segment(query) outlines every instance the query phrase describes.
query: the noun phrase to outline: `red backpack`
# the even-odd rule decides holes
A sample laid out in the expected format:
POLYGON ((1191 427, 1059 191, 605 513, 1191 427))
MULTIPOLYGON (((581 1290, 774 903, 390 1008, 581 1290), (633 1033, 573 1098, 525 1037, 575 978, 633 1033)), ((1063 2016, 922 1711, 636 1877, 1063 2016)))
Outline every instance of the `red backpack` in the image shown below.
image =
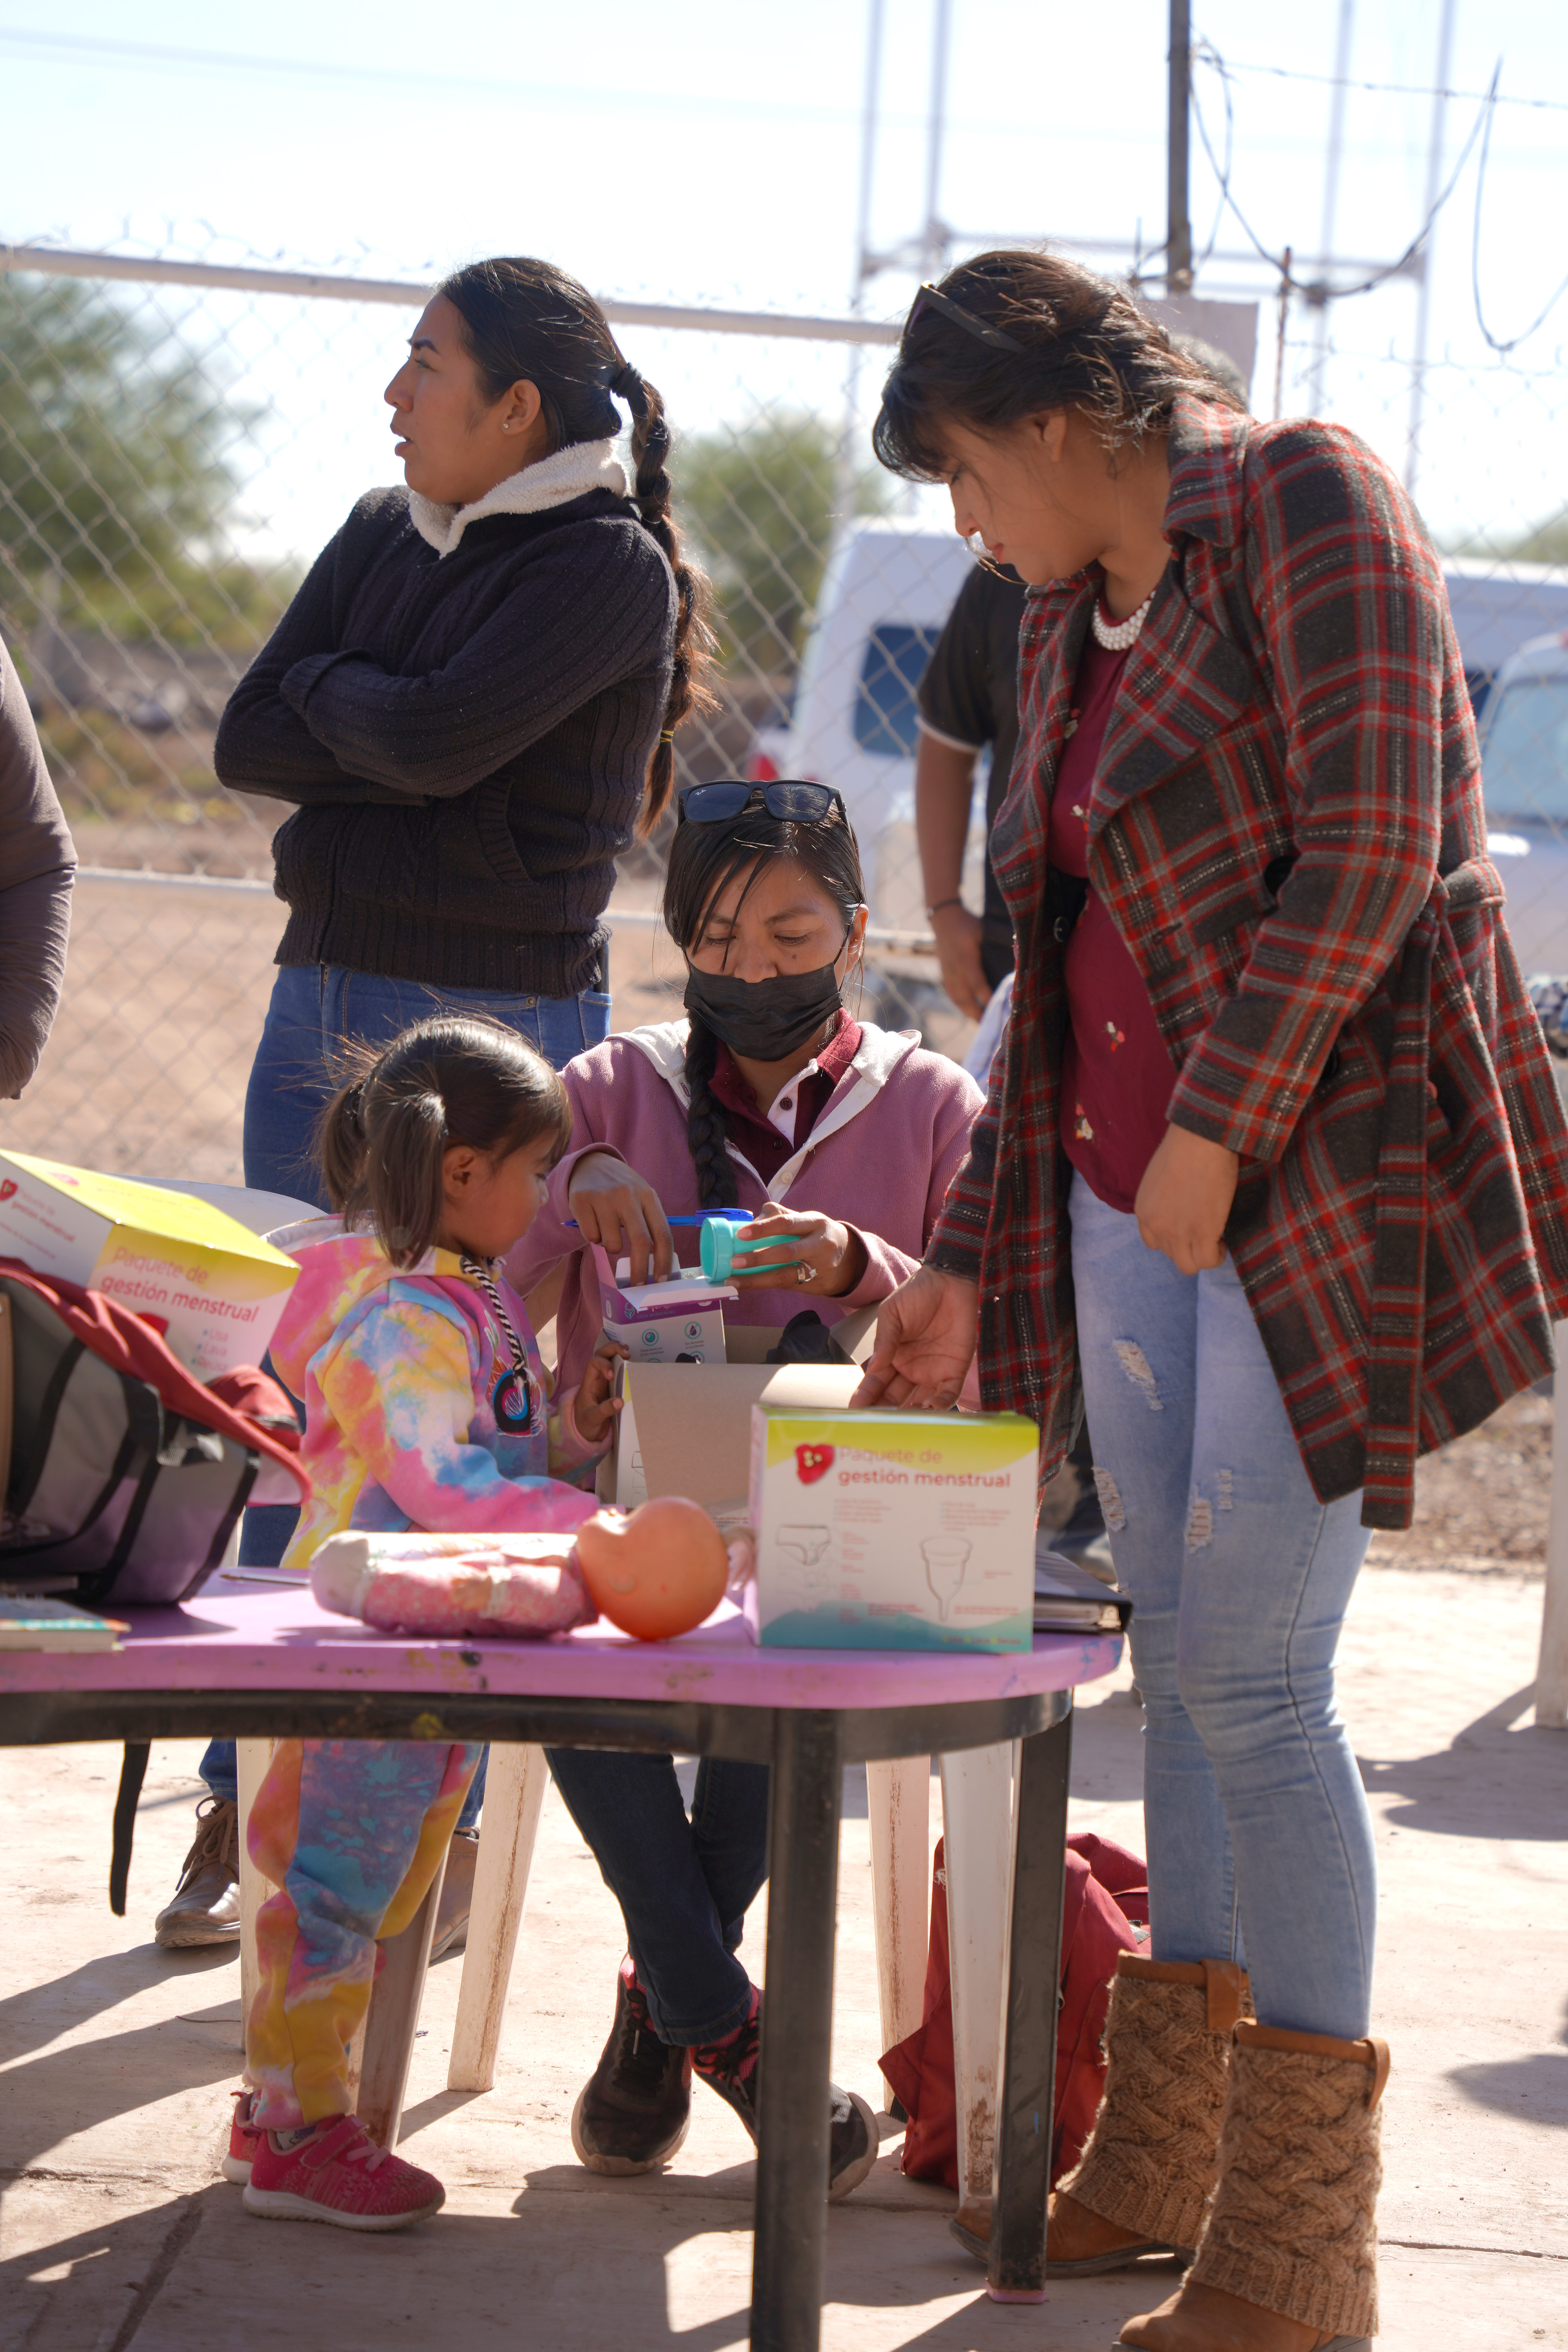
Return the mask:
MULTIPOLYGON (((1121 1952, 1147 1947, 1147 1866, 1129 1851, 1091 1832, 1068 1840, 1055 2088, 1055 2113, 1050 2179, 1053 2185, 1077 2163, 1100 2103, 1106 2064, 1101 2047, 1110 1987, 1121 1952)), ((934 1863, 930 1937, 921 2025, 881 2058, 880 2065, 908 2115, 900 2168, 909 2177, 939 2180, 958 2189, 956 2097, 943 1840, 938 1842, 934 1863)))

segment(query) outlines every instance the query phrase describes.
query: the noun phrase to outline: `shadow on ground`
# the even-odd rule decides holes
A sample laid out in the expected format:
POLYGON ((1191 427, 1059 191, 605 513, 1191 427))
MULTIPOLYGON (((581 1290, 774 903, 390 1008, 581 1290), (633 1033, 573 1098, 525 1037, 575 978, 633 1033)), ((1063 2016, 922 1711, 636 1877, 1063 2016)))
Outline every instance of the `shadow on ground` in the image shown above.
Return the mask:
MULTIPOLYGON (((1521 2121, 1568 2129, 1568 2046, 1506 2061, 1482 2062, 1450 2069, 1447 2077, 1467 2099, 1521 2121)), ((1568 2045, 1568 2014, 1566 2011, 1561 2042, 1568 2045)))
POLYGON ((177 1976, 205 1979, 215 1969, 237 1963, 237 1944, 169 1951, 150 1943, 124 1952, 100 1956, 64 1975, 0 1999, 0 2063, 55 2041, 89 2019, 177 1976))
MULTIPOLYGON (((377 2352, 426 2352, 438 2310, 441 2341, 540 2343, 554 2352, 603 2352, 607 2315, 636 2313, 635 2344, 679 2346, 682 2352, 727 2352, 746 2343, 750 2282, 750 2166, 706 2180, 701 2197, 672 2195, 657 2181, 597 2182, 571 2167, 537 2169, 510 2211, 447 2213, 410 2231, 374 2237, 256 2219, 226 2183, 35 2242, 30 2251, 0 2266, 0 2346, 11 2352, 96 2343, 105 2352, 201 2345, 204 2352, 254 2352, 258 2314, 279 2311, 280 2281, 287 2273, 289 2306, 299 2315, 374 2313, 377 2352), (632 2196, 637 2208, 636 2231, 615 2227, 632 2196)), ((1014 2340, 1005 2315, 985 2301, 982 2273, 924 2217, 856 2206, 853 2199, 828 2214, 827 2303, 885 2315, 961 2295, 962 2306, 903 2342, 929 2352, 965 2352, 1014 2340)), ((1106 2338, 1129 2306, 1127 2283, 1104 2282, 1106 2338)))
POLYGON ((1535 1699, 1532 1684, 1510 1696, 1467 1726, 1447 1748, 1425 1757, 1388 1760, 1364 1757, 1358 1759, 1368 1794, 1405 1800, 1388 1807, 1387 1818, 1394 1825, 1436 1834, 1503 1837, 1517 1842, 1562 1843, 1568 1816, 1568 1734, 1523 1722, 1535 1699), (1478 1769, 1479 1758, 1488 1758, 1488 1769, 1478 1769), (1497 1769, 1497 1760, 1506 1759, 1506 1769, 1497 1769))

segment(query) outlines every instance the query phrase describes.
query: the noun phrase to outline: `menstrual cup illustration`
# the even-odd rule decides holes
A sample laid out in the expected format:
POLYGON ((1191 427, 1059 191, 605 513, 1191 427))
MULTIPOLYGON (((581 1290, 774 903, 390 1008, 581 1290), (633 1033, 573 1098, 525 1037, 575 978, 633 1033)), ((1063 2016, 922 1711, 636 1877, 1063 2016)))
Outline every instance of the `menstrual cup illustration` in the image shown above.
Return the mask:
POLYGON ((819 1525, 791 1523, 780 1526, 775 1538, 775 1546, 780 1552, 793 1554, 801 1565, 784 1570, 785 1580, 812 1592, 819 1590, 826 1580, 826 1571, 819 1571, 817 1565, 830 1546, 831 1529, 819 1525))
POLYGON ((928 1584, 938 1604, 941 1620, 945 1622, 949 1617, 951 1604, 963 1583, 965 1570, 973 1548, 969 1540, 954 1537, 932 1537, 923 1540, 920 1549, 925 1562, 928 1584))

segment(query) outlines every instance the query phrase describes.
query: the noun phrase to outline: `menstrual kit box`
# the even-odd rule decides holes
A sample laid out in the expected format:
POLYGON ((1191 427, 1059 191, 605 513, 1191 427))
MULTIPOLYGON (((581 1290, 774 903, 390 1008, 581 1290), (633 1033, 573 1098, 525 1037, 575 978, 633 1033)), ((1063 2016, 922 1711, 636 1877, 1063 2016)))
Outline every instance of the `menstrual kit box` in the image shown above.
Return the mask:
POLYGON ((765 1389, 752 1410, 749 1517, 757 1542, 757 1574, 746 1604, 757 1639, 765 1645, 1026 1651, 1032 1645, 1038 1433, 1023 1416, 821 1409, 787 1384, 765 1389))
POLYGON ((1032 1639, 1037 1434, 1032 1423, 1015 1415, 849 1412, 847 1403, 861 1378, 860 1366, 776 1365, 733 1360, 740 1348, 776 1342, 777 1332, 742 1326, 731 1330, 731 1360, 720 1366, 634 1361, 625 1368, 616 1450, 602 1474, 601 1496, 629 1510, 654 1495, 683 1495, 705 1507, 723 1528, 749 1524, 757 1533, 757 1576, 745 1599, 753 1638, 768 1645, 1027 1650, 1032 1639))
POLYGON ((15 1256, 37 1272, 95 1289, 140 1315, 164 1337, 171 1350, 204 1383, 240 1365, 259 1365, 297 1274, 296 1263, 207 1202, 190 1196, 17 1153, 0 1152, 0 1255, 15 1256))

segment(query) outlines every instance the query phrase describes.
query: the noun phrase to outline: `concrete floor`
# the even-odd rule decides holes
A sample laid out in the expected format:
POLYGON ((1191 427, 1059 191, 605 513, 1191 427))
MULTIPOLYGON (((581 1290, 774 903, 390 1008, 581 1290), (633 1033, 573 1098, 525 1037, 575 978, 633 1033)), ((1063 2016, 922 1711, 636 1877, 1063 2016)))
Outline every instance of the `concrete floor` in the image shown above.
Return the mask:
MULTIPOLYGON (((405 2116, 405 2149, 446 2179, 448 2205, 433 2223, 383 2240, 253 2221, 216 2171, 238 2060, 237 1964, 230 1953, 160 1953, 150 1930, 188 1842, 195 1749, 155 1748, 138 1830, 129 1917, 113 1921, 104 1895, 117 1751, 94 1747, 0 1753, 7 1927, 0 1968, 0 2352, 252 2352, 259 2341, 306 2352, 533 2346, 553 2352, 678 2344, 687 2352, 723 2352, 746 2341, 752 2159, 739 2122, 700 2088, 690 2139, 665 2176, 615 2183, 585 2175, 569 2147, 570 2107, 605 2034, 620 1946, 618 1916, 554 1797, 547 1804, 494 2093, 452 2095, 443 2089, 459 1962, 433 1970, 405 2116)), ((1377 1816, 1385 1894, 1377 2022, 1394 2048, 1386 2109, 1383 2343, 1390 2352, 1523 2352, 1568 2343, 1568 1736, 1527 1727, 1542 1588, 1532 1580, 1372 1570, 1364 1575, 1342 1651, 1342 1696, 1377 1816)), ((1124 2315, 1168 2293, 1168 2276, 1062 2285, 1042 2310, 994 2307, 943 2226, 950 2196, 901 2179, 891 2135, 878 2170, 831 2218, 824 2344, 834 2351, 1012 2352, 1110 2346, 1124 2315)), ((835 2072, 875 2100, 879 2087, 864 1780, 852 1778, 843 1841, 835 2072)), ((1140 1845, 1138 1712, 1119 1683, 1085 1695, 1077 1740, 1077 1821, 1140 1845)), ((748 1927, 746 1953, 762 1973, 762 1905, 748 1927)))

